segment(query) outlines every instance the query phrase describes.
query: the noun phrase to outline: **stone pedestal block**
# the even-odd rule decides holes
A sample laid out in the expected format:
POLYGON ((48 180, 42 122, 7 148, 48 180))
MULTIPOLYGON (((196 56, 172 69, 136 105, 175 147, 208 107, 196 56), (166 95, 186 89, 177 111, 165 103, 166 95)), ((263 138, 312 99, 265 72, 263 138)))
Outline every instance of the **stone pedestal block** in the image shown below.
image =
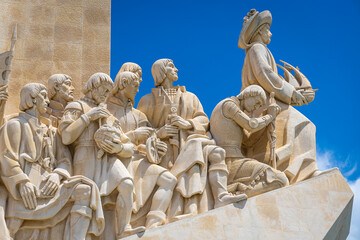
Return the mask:
POLYGON ((301 239, 305 240, 324 239, 345 239, 349 233, 353 199, 353 193, 338 169, 332 169, 326 173, 308 180, 283 188, 250 198, 245 202, 229 205, 192 217, 157 228, 138 235, 134 235, 124 239, 129 240, 139 239, 144 240, 155 239, 180 240, 189 239, 193 240, 214 239, 218 240, 251 239, 301 239))

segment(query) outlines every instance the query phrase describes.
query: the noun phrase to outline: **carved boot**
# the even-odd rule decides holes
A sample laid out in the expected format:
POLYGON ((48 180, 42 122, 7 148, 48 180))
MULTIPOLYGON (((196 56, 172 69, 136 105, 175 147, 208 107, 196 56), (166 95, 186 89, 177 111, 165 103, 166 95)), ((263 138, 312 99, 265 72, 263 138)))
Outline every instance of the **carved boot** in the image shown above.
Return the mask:
POLYGON ((247 199, 247 195, 245 194, 234 195, 228 192, 227 189, 227 173, 228 172, 219 170, 221 171, 214 170, 216 171, 210 171, 209 174, 209 179, 211 187, 215 201, 215 205, 214 208, 216 208, 247 199))
POLYGON ((150 229, 155 228, 163 224, 165 224, 166 220, 166 216, 164 212, 160 211, 151 211, 147 214, 146 225, 146 229, 150 229))
POLYGON ((131 228, 133 227, 129 224, 128 223, 125 227, 123 234, 120 235, 120 237, 118 233, 117 238, 118 239, 119 239, 132 235, 145 231, 147 229, 143 226, 138 227, 134 228, 131 228))

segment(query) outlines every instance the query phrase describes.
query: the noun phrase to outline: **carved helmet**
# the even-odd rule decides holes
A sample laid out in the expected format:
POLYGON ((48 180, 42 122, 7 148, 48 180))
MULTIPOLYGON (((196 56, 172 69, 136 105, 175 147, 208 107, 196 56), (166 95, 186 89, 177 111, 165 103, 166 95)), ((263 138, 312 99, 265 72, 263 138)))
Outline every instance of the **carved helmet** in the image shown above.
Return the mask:
POLYGON ((261 26, 265 24, 269 24, 270 27, 272 23, 272 16, 270 12, 271 11, 264 11, 260 13, 254 9, 251 9, 249 13, 244 18, 243 28, 242 29, 240 34, 238 43, 238 47, 243 49, 247 49, 252 46, 249 43, 251 39, 256 32, 261 26))

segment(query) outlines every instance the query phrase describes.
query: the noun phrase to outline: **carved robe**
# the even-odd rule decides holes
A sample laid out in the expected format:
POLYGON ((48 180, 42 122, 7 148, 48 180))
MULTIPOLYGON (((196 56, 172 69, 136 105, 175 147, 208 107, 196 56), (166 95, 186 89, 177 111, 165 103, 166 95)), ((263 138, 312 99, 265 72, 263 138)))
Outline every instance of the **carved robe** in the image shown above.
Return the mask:
MULTIPOLYGON (((134 181, 134 200, 133 211, 134 213, 138 212, 141 207, 143 207, 156 186, 158 178, 164 172, 168 170, 155 164, 150 163, 146 158, 145 154, 138 151, 135 151, 134 155, 130 162, 127 163, 127 167, 134 181)), ((141 143, 132 132, 139 127, 146 126, 150 126, 145 114, 138 110, 133 108, 131 102, 129 102, 124 106, 123 102, 118 98, 111 96, 108 100, 107 107, 111 114, 120 121, 121 127, 125 133, 132 141, 135 145, 140 145, 141 143)))
MULTIPOLYGON (((21 228, 28 229, 42 229, 54 226, 64 220, 73 210, 73 202, 69 202, 73 192, 78 184, 84 183, 92 187, 92 194, 90 202, 90 206, 93 211, 93 215, 88 232, 96 235, 100 235, 104 228, 104 220, 99 193, 95 184, 90 180, 80 176, 76 177, 71 177, 72 172, 70 152, 63 146, 60 138, 55 129, 49 128, 43 124, 38 125, 38 119, 26 113, 20 113, 19 116, 8 121, 0 130, 0 168, 1 178, 9 192, 9 197, 7 207, 6 217, 20 219, 24 220, 21 228), (29 181, 36 186, 38 194, 37 200, 38 204, 37 208, 32 210, 25 208, 18 189, 18 183, 29 181), (51 172, 57 173, 65 179, 60 185, 54 196, 43 196, 40 190, 46 182, 43 180, 51 172)), ((64 234, 65 238, 70 235, 65 229, 64 234)))
MULTIPOLYGON (((192 93, 186 91, 185 87, 177 87, 176 88, 176 96, 172 102, 162 87, 152 89, 152 93, 142 97, 138 105, 138 109, 146 115, 153 127, 158 129, 168 123, 168 115, 175 113, 191 123, 193 129, 189 130, 180 130, 178 136, 178 148, 171 144, 169 139, 162 140, 168 144, 168 150, 161 163, 164 167, 170 169, 170 171, 178 180, 176 191, 180 193, 183 198, 189 198, 198 194, 202 195, 202 199, 206 199, 206 192, 208 163, 208 156, 213 149, 217 147, 214 140, 212 140, 208 132, 209 124, 209 120, 204 112, 201 104, 197 97, 192 93), (178 155, 176 159, 173 158, 178 155)), ((207 211, 209 207, 213 207, 207 202, 212 200, 207 199, 204 204, 199 204, 199 212, 207 211)))
POLYGON ((83 175, 95 181, 99 188, 101 196, 109 196, 123 180, 132 178, 123 163, 118 159, 116 155, 107 154, 99 160, 97 154, 99 150, 95 142, 94 137, 95 132, 99 129, 99 121, 85 122, 81 115, 89 111, 92 107, 96 107, 93 103, 86 101, 80 100, 68 104, 66 108, 61 122, 59 128, 60 132, 71 124, 77 121, 87 126, 78 138, 70 145, 73 152, 73 167, 74 175, 83 175))
MULTIPOLYGON (((282 110, 276 119, 276 133, 277 137, 276 148, 276 153, 278 160, 278 169, 285 172, 291 183, 301 181, 311 176, 317 170, 316 159, 315 125, 311 121, 290 105, 293 92, 296 88, 280 78, 277 73, 277 69, 275 61, 269 49, 264 44, 256 43, 246 50, 246 55, 242 72, 242 90, 250 85, 255 84, 261 86, 267 93, 274 92, 277 103, 282 110)), ((250 157, 267 162, 269 149, 266 137, 262 137, 264 133, 257 133, 248 140, 246 144, 249 158, 250 157)))

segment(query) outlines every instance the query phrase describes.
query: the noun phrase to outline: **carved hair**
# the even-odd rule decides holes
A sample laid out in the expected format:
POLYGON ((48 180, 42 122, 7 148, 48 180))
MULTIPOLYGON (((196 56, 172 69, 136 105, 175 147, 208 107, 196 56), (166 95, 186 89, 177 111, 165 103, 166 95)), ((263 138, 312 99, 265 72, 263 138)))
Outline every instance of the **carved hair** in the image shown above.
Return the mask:
POLYGON ((160 86, 163 81, 166 77, 166 73, 165 69, 166 65, 170 62, 174 62, 170 59, 159 59, 152 65, 152 69, 151 70, 155 83, 155 87, 160 86))
POLYGON ((64 83, 64 81, 68 79, 71 80, 71 77, 65 74, 53 74, 48 80, 48 91, 49 99, 51 99, 56 95, 56 91, 55 87, 56 85, 60 85, 64 83))
POLYGON ((257 85, 251 85, 247 87, 237 96, 238 99, 243 100, 246 98, 260 96, 262 101, 262 104, 265 105, 266 101, 266 96, 265 92, 262 87, 261 87, 257 85))
POLYGON ((100 72, 92 75, 88 80, 83 90, 83 93, 86 94, 92 90, 90 89, 97 88, 103 84, 107 84, 113 87, 113 82, 109 75, 100 72))
POLYGON ((138 64, 130 62, 125 62, 127 63, 124 63, 120 69, 118 74, 122 72, 128 71, 131 72, 135 73, 140 70, 142 70, 140 66, 138 64))
POLYGON ((139 78, 138 77, 135 73, 129 71, 125 71, 123 72, 119 72, 115 79, 114 87, 110 94, 111 95, 113 96, 114 95, 120 90, 124 89, 127 85, 132 83, 132 82, 136 81, 140 82, 139 78))
POLYGON ((46 90, 46 88, 43 84, 37 83, 28 83, 21 89, 20 96, 20 103, 19 108, 21 111, 25 111, 32 108, 34 105, 34 99, 39 95, 42 90, 46 90))

